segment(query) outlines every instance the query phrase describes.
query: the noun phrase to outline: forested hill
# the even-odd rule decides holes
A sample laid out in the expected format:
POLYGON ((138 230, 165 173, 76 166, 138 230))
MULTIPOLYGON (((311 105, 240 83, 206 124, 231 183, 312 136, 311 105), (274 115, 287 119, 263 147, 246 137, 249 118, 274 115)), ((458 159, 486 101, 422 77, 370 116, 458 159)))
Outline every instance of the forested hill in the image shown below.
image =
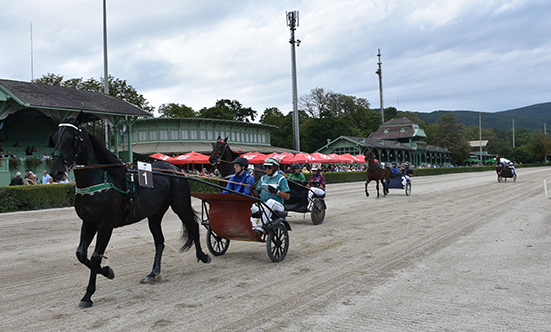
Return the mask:
MULTIPOLYGON (((482 128, 495 128, 501 131, 512 128, 512 120, 515 116, 515 129, 523 127, 527 128, 533 131, 538 130, 543 132, 544 126, 544 121, 547 121, 547 132, 551 131, 551 102, 547 102, 510 110, 498 112, 482 112, 481 116, 482 128)), ((479 111, 433 111, 435 112, 425 113, 417 112, 418 117, 423 121, 431 123, 436 123, 437 119, 444 114, 453 113, 457 116, 458 122, 462 123, 467 127, 474 125, 479 126, 479 111)))

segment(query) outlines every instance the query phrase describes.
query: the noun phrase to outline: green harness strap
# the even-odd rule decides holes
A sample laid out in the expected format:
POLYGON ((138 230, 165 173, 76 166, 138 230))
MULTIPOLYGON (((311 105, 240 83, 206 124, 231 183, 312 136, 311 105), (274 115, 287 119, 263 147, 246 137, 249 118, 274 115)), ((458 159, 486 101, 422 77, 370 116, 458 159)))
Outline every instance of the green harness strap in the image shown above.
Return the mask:
POLYGON ((97 192, 99 192, 105 190, 114 189, 119 192, 126 195, 129 191, 124 191, 118 188, 114 185, 112 183, 108 183, 107 180, 107 171, 104 171, 104 183, 88 187, 82 188, 75 187, 75 192, 76 194, 87 195, 92 195, 97 192))

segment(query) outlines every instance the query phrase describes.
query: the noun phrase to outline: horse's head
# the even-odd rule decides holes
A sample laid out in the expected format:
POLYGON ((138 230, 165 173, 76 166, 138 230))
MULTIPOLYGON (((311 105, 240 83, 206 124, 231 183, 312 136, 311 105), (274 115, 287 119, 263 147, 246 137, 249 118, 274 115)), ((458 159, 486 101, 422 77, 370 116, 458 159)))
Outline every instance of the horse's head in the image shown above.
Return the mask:
POLYGON ((217 143, 212 143, 213 149, 210 156, 209 157, 209 163, 213 166, 214 166, 220 163, 225 153, 228 146, 227 142, 229 137, 226 137, 226 139, 222 139, 219 135, 216 142, 217 143))
POLYGON ((84 135, 83 131, 87 132, 82 126, 84 115, 82 111, 77 118, 69 118, 58 124, 58 129, 50 138, 50 145, 55 147, 53 158, 52 166, 50 173, 54 181, 58 181, 62 179, 66 171, 74 166, 82 149, 82 144, 84 139, 84 135))
POLYGON ((366 152, 364 154, 365 159, 366 163, 368 161, 372 161, 374 160, 374 156, 373 149, 368 149, 370 150, 366 150, 366 152))

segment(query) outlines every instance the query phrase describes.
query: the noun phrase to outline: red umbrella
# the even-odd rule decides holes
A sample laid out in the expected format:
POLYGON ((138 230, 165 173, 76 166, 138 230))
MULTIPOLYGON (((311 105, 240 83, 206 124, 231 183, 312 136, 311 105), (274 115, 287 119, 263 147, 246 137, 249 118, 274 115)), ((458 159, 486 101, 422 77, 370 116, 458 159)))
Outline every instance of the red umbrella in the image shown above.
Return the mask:
POLYGON ((339 156, 344 160, 347 160, 344 162, 349 163, 355 163, 359 162, 357 158, 354 158, 356 157, 351 155, 347 153, 339 156))
POLYGON ((365 160, 365 156, 361 154, 354 156, 358 161, 356 162, 360 163, 364 163, 366 162, 365 160))
POLYGON ((325 163, 332 163, 339 162, 339 159, 333 159, 324 154, 317 152, 313 153, 309 155, 314 158, 314 162, 325 163))
POLYGON ((198 153, 192 151, 192 152, 185 154, 180 155, 176 157, 171 158, 167 161, 175 165, 190 164, 205 164, 209 163, 209 156, 208 156, 198 153))
POLYGON ((289 161, 292 163, 297 163, 301 164, 308 163, 312 163, 316 162, 312 156, 308 154, 304 153, 298 153, 289 161))
POLYGON ((277 159, 280 163, 285 164, 290 164, 293 162, 291 161, 294 156, 292 153, 284 152, 282 153, 273 153, 266 156, 269 157, 273 157, 277 159))
POLYGON ((346 163, 347 161, 340 156, 336 154, 330 154, 326 156, 329 157, 332 163, 346 163))
POLYGON ((157 159, 164 161, 166 161, 172 157, 169 157, 169 156, 159 153, 154 153, 156 154, 149 155, 149 157, 157 159))
POLYGON ((257 152, 251 152, 243 154, 240 156, 246 158, 249 162, 251 164, 259 164, 264 163, 264 161, 267 157, 267 155, 257 152))

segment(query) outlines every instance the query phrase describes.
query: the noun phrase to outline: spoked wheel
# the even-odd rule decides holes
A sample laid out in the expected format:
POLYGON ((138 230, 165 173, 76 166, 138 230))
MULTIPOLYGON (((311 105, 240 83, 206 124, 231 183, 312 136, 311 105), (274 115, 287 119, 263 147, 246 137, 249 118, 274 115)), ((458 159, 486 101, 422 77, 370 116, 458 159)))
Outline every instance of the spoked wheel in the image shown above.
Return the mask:
POLYGON ((281 223, 277 223, 268 233, 266 243, 267 249, 267 253, 270 259, 274 262, 279 262, 283 260, 287 254, 289 242, 289 238, 287 228, 281 223))
POLYGON ((322 199, 317 198, 313 200, 311 212, 311 219, 314 225, 318 225, 322 223, 323 223, 325 216, 325 205, 322 199))
POLYGON ((207 236, 207 246, 210 252, 215 256, 219 256, 224 254, 227 250, 229 246, 231 240, 223 238, 214 233, 210 227, 208 227, 207 236))
POLYGON ((405 187, 405 192, 406 196, 409 196, 411 193, 411 182, 407 182, 406 186, 405 187))

